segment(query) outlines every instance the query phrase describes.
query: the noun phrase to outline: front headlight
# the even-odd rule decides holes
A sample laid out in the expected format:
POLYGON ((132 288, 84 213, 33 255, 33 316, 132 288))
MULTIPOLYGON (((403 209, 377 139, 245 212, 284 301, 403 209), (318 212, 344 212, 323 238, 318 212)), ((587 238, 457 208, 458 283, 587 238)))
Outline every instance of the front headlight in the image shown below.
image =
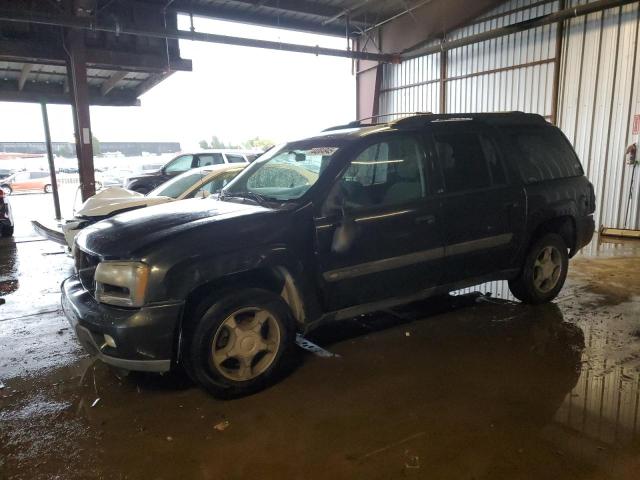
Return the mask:
POLYGON ((149 275, 149 266, 141 262, 113 261, 105 261, 98 264, 95 273, 95 278, 96 288, 95 292, 96 300, 102 303, 126 307, 141 307, 145 302, 145 298, 149 275))

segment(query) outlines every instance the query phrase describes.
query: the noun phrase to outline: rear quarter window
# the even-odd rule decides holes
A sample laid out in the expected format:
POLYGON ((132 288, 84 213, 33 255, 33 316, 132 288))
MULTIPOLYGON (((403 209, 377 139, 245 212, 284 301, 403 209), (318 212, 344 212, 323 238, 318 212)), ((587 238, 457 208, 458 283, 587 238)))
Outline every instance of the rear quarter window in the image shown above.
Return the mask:
POLYGON ((547 127, 517 127, 505 129, 507 134, 519 149, 515 156, 515 161, 525 183, 533 183, 541 181, 580 176, 584 174, 582 167, 577 156, 569 142, 559 130, 551 126, 547 127))

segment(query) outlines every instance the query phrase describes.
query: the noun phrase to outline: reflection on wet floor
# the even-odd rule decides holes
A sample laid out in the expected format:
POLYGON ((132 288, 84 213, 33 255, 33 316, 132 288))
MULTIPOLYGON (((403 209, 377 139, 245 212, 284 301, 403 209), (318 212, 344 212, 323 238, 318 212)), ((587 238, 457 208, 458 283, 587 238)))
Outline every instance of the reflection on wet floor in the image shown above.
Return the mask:
POLYGON ((603 243, 580 255, 573 261, 567 285, 555 304, 530 307, 509 300, 504 284, 488 284, 391 311, 364 316, 317 330, 309 339, 338 357, 321 357, 305 351, 296 370, 275 387, 254 396, 224 403, 211 398, 180 376, 123 375, 82 354, 60 314, 55 310, 44 315, 23 317, 25 310, 49 310, 56 285, 71 265, 63 255, 48 256, 46 244, 21 244, 13 254, 13 267, 0 273, 20 280, 19 290, 7 295, 8 304, 0 307, 0 396, 0 478, 30 479, 141 478, 173 479, 280 478, 485 478, 490 479, 593 478, 637 479, 640 466, 640 242, 603 243))

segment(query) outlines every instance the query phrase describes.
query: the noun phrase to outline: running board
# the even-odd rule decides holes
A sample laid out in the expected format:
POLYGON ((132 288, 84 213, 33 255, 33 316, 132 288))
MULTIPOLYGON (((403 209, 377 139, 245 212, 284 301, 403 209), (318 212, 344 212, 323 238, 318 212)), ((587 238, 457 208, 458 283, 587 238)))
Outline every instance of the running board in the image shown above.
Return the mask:
POLYGON ((68 246, 64 235, 62 231, 53 229, 45 226, 37 221, 33 220, 31 222, 34 229, 38 234, 56 243, 60 244, 64 246, 68 246))

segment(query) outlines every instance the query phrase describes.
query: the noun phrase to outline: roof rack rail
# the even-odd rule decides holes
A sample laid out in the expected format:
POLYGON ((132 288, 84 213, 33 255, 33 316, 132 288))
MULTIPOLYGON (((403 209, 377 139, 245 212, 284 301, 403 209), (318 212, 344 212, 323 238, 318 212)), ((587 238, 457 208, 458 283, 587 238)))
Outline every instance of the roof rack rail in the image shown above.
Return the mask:
POLYGON ((394 128, 412 128, 424 126, 430 123, 445 122, 468 121, 474 121, 474 120, 496 124, 507 124, 516 123, 520 124, 543 123, 547 123, 544 117, 537 114, 527 113, 520 111, 511 111, 507 112, 491 112, 469 113, 463 112, 459 113, 439 114, 421 114, 399 119, 391 123, 394 128))
POLYGON ((367 126, 371 126, 378 125, 385 122, 374 122, 376 121, 367 122, 367 121, 381 118, 401 115, 405 117, 402 118, 409 118, 418 115, 432 115, 432 112, 394 112, 396 113, 381 114, 362 118, 358 120, 353 121, 343 125, 339 125, 330 127, 323 130, 324 132, 342 129, 353 128, 357 128, 367 126))

